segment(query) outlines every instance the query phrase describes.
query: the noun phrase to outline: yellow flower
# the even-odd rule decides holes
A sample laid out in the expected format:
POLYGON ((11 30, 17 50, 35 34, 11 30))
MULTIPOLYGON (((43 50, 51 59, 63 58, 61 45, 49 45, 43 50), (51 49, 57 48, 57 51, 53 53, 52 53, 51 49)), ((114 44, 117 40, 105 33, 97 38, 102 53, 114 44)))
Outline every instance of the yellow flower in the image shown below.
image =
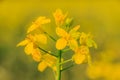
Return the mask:
POLYGON ((64 15, 60 9, 57 9, 53 14, 53 15, 55 19, 55 21, 57 26, 62 25, 67 15, 67 14, 64 15))
POLYGON ((61 37, 57 40, 56 44, 56 48, 59 50, 65 49, 64 48, 68 45, 71 49, 75 50, 74 49, 78 47, 77 39, 78 39, 80 33, 78 32, 77 32, 80 27, 78 24, 77 26, 76 26, 72 29, 68 32, 70 33, 67 32, 63 29, 59 27, 56 28, 56 32, 59 37, 61 37), (76 34, 76 35, 75 36, 75 34, 76 34))
POLYGON ((39 64, 38 66, 38 70, 42 72, 43 71, 48 67, 52 68, 55 72, 57 68, 56 69, 57 58, 49 54, 45 54, 44 56, 43 54, 42 60, 39 64))
POLYGON ((40 28, 42 24, 50 23, 50 19, 45 18, 47 17, 41 16, 34 22, 33 23, 29 28, 28 27, 27 33, 29 33, 35 30, 36 29, 40 28))
POLYGON ((47 42, 47 37, 43 34, 37 34, 33 35, 29 34, 28 36, 27 34, 27 38, 19 43, 18 44, 17 46, 25 46, 25 50, 24 48, 25 53, 29 55, 30 54, 34 52, 34 49, 38 42, 39 43, 46 44, 47 42))
POLYGON ((73 55, 73 60, 74 60, 76 64, 80 64, 83 63, 86 58, 86 56, 85 55, 76 53, 76 54, 73 55))
POLYGON ((73 62, 74 60, 76 64, 80 64, 84 62, 86 58, 89 53, 89 48, 86 46, 81 46, 79 47, 74 50, 75 52, 75 54, 73 56, 73 62))
POLYGON ((97 44, 92 40, 92 38, 91 34, 86 34, 83 32, 82 31, 80 38, 80 42, 79 40, 80 44, 84 44, 88 46, 89 47, 93 47, 93 45, 96 49, 97 48, 97 44))
POLYGON ((31 54, 33 52, 34 46, 34 37, 32 35, 28 35, 26 39, 17 44, 17 48, 19 46, 25 46, 24 50, 27 55, 31 54))

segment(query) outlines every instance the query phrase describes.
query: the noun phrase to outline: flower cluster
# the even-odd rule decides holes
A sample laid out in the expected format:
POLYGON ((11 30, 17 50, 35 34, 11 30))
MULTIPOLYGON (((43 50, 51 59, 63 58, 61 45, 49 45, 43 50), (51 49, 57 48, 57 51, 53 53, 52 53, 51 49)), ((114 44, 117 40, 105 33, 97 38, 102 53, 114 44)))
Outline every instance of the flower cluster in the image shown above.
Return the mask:
POLYGON ((58 54, 57 56, 56 52, 52 52, 48 50, 44 50, 44 49, 40 47, 40 43, 41 44, 47 45, 48 38, 46 37, 49 37, 55 41, 56 45, 56 49, 61 52, 66 50, 72 50, 74 53, 70 60, 71 60, 77 64, 80 64, 87 60, 88 60, 89 63, 90 57, 90 53, 89 49, 90 47, 94 47, 97 48, 97 46, 95 42, 94 43, 93 38, 91 34, 87 34, 83 32, 79 32, 80 26, 81 25, 77 25, 73 27, 72 24, 73 19, 71 18, 67 18, 67 13, 63 14, 63 12, 59 9, 57 9, 53 14, 55 20, 56 26, 56 33, 58 37, 58 39, 56 39, 46 32, 42 27, 44 24, 44 26, 52 21, 50 19, 43 16, 38 17, 38 19, 32 23, 32 25, 28 28, 27 33, 27 35, 25 39, 19 43, 18 44, 17 46, 25 46, 25 48, 24 50, 27 55, 31 55, 35 61, 39 62, 38 69, 39 71, 43 71, 48 67, 52 68, 55 71, 57 71, 58 68, 56 67, 59 65, 61 65, 61 63, 65 63, 63 58, 61 57, 59 57, 63 60, 58 61, 58 54), (37 32, 38 30, 39 32, 39 33, 37 32))
POLYGON ((50 23, 50 19, 46 19, 48 18, 41 16, 43 17, 40 17, 34 22, 33 23, 28 29, 27 32, 27 38, 26 36, 25 40, 21 41, 18 45, 17 43, 17 46, 25 46, 25 49, 24 50, 27 55, 31 55, 35 61, 39 62, 38 69, 38 70, 42 71, 46 69, 48 67, 50 67, 54 69, 55 71, 56 69, 55 65, 56 61, 57 58, 47 53, 51 53, 49 51, 47 52, 46 50, 46 53, 42 53, 41 48, 40 49, 39 44, 47 44, 47 36, 42 28, 42 25, 44 25, 48 23, 50 23), (38 29, 39 29, 39 33, 34 32, 38 29))
POLYGON ((63 14, 61 10, 56 10, 56 12, 54 14, 55 21, 57 26, 56 29, 56 33, 59 37, 59 38, 56 43, 56 47, 58 50, 62 50, 67 46, 72 50, 73 50, 75 54, 74 54, 72 58, 73 60, 76 64, 80 64, 86 60, 89 55, 89 47, 93 47, 97 48, 97 47, 96 43, 92 40, 92 36, 89 32, 89 34, 87 34, 83 32, 80 33, 79 31, 80 25, 77 25, 75 26, 70 30, 71 25, 72 21, 72 19, 70 18, 65 18, 68 16, 65 14, 63 14), (65 25, 66 25, 68 26, 64 26, 68 29, 64 29, 61 27, 65 25))

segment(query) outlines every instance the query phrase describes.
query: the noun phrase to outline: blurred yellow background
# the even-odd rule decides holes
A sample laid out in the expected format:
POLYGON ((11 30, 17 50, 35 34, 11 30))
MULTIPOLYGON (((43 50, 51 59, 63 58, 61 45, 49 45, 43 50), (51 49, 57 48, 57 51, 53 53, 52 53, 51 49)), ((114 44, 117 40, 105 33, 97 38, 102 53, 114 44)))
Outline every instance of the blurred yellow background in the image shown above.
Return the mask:
POLYGON ((49 17, 53 19, 52 13, 58 8, 62 9, 64 13, 65 12, 68 12, 70 17, 74 17, 74 24, 80 24, 81 26, 80 31, 83 32, 89 33, 90 32, 94 35, 94 39, 98 45, 98 50, 92 49, 91 50, 92 59, 94 63, 94 69, 89 69, 87 68, 87 64, 76 65, 63 73, 62 76, 62 80, 120 80, 119 73, 120 75, 120 68, 119 70, 120 64, 120 33, 120 1, 118 0, 98 0, 100 1, 92 0, 59 0, 61 1, 53 0, 4 0, 0 0, 0 80, 54 80, 54 77, 51 70, 49 69, 48 69, 42 73, 37 70, 37 63, 35 63, 32 59, 24 54, 23 48, 16 48, 16 44, 25 38, 26 32, 27 29, 30 25, 37 17, 41 16, 45 16, 49 17), (104 72, 104 69, 107 69, 110 68, 108 71, 104 72), (99 72, 102 71, 103 69, 103 72, 99 72), (106 73, 103 75, 101 74, 106 73))

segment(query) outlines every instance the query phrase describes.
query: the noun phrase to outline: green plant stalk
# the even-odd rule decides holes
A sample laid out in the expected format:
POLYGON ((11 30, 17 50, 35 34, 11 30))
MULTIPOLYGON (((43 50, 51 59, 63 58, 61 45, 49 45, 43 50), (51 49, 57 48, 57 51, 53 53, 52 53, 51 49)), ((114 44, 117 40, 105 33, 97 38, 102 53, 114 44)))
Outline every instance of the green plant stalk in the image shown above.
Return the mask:
POLYGON ((68 60, 62 62, 58 65, 66 64, 65 63, 72 61, 72 59, 68 59, 68 60))
POLYGON ((67 49, 62 50, 63 54, 64 53, 68 51, 72 49, 69 48, 67 49))
POLYGON ((38 48, 42 51, 51 55, 57 57, 56 55, 52 54, 48 51, 47 51, 42 48, 38 46, 38 48))
POLYGON ((57 67, 57 76, 56 80, 61 80, 61 65, 59 65, 61 62, 61 57, 62 51, 60 49, 58 52, 58 60, 57 64, 58 62, 57 67))
POLYGON ((71 65, 62 69, 61 72, 66 70, 74 66, 74 64, 71 65))
POLYGON ((46 32, 43 33, 47 34, 53 41, 56 41, 56 39, 46 32))

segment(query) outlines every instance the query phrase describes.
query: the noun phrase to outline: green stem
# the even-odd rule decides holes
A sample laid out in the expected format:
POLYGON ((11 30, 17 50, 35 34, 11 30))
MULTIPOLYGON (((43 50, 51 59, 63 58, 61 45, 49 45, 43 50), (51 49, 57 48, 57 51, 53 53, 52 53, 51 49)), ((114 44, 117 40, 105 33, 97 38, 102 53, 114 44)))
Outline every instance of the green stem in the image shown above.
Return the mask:
POLYGON ((62 69, 61 72, 66 70, 74 66, 74 64, 71 65, 67 67, 62 69))
POLYGON ((62 50, 63 54, 64 53, 70 50, 70 48, 62 50))
POLYGON ((44 52, 56 57, 58 57, 54 54, 49 53, 51 52, 45 50, 42 48, 38 46, 38 48, 44 52))
POLYGON ((55 80, 61 80, 61 65, 59 65, 61 62, 61 55, 62 53, 60 49, 58 52, 58 58, 57 71, 57 79, 55 80))
POLYGON ((65 63, 72 61, 72 59, 68 59, 68 60, 62 62, 58 65, 66 64, 65 63))
POLYGON ((46 32, 43 33, 47 34, 53 41, 56 41, 56 39, 54 38, 46 32))

